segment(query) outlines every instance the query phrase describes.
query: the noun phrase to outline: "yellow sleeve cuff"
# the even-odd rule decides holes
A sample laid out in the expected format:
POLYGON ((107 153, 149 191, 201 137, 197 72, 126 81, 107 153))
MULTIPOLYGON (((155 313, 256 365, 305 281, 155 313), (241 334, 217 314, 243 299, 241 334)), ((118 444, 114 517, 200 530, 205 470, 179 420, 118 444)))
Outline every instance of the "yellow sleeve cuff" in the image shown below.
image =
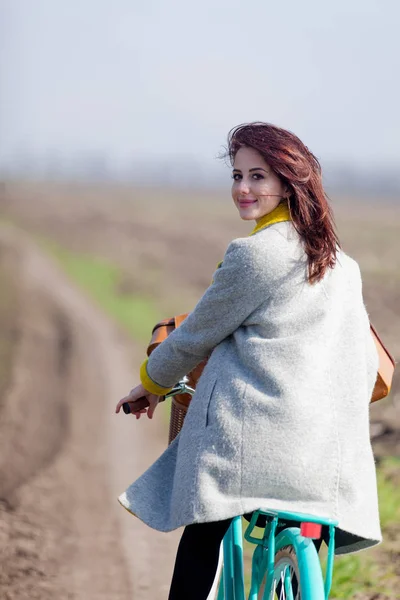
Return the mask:
POLYGON ((140 368, 140 379, 143 386, 147 391, 153 394, 157 395, 162 396, 169 392, 173 388, 165 388, 159 385, 152 380, 147 373, 147 369, 148 357, 143 363, 140 368))

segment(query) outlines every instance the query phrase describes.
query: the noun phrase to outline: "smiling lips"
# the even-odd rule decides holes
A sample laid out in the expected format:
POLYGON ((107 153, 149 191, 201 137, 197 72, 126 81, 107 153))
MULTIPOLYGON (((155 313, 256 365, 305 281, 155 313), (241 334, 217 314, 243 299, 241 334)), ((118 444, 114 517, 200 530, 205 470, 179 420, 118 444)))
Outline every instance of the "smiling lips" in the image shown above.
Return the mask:
POLYGON ((244 206, 244 207, 248 206, 257 202, 257 200, 240 200, 238 201, 240 206, 244 206))

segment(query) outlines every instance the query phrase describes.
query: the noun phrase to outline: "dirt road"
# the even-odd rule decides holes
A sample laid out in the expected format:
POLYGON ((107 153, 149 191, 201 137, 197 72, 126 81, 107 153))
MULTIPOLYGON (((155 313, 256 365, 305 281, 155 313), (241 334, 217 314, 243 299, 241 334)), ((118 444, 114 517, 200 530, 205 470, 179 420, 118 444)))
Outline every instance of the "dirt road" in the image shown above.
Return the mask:
POLYGON ((0 228, 0 248, 18 253, 20 296, 17 351, 11 386, 1 404, 0 421, 1 456, 0 461, 0 598, 5 600, 50 599, 114 600, 166 598, 179 534, 163 534, 153 531, 123 510, 116 498, 165 448, 165 433, 160 415, 152 421, 114 414, 115 402, 136 383, 139 356, 118 330, 80 292, 76 290, 48 257, 43 255, 31 241, 15 228, 0 228))

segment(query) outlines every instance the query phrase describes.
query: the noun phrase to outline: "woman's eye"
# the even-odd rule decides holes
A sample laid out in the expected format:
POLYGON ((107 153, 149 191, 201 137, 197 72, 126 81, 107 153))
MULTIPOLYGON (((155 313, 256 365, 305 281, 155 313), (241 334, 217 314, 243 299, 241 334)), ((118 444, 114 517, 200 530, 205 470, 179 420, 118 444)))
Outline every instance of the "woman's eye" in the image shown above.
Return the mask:
MULTIPOLYGON (((251 175, 252 179, 253 179, 257 181, 265 178, 264 177, 262 174, 258 173, 254 173, 251 175)), ((242 175, 238 173, 234 173, 233 175, 232 173, 232 179, 235 181, 239 181, 242 179, 242 175)))

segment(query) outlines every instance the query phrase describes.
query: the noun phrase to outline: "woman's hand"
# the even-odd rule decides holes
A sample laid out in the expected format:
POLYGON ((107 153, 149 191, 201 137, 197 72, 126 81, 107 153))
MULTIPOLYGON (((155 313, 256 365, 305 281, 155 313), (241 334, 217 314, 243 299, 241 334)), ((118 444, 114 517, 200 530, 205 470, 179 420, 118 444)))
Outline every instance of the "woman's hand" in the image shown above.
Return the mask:
POLYGON ((115 412, 119 413, 122 406, 126 401, 129 405, 130 404, 132 412, 136 417, 136 419, 140 419, 141 415, 147 413, 148 418, 152 419, 155 410, 159 402, 160 396, 155 395, 148 392, 141 384, 140 384, 132 389, 127 396, 123 398, 117 403, 115 412), (146 397, 149 403, 149 408, 144 408, 136 412, 133 412, 134 406, 132 403, 142 397, 146 397))

